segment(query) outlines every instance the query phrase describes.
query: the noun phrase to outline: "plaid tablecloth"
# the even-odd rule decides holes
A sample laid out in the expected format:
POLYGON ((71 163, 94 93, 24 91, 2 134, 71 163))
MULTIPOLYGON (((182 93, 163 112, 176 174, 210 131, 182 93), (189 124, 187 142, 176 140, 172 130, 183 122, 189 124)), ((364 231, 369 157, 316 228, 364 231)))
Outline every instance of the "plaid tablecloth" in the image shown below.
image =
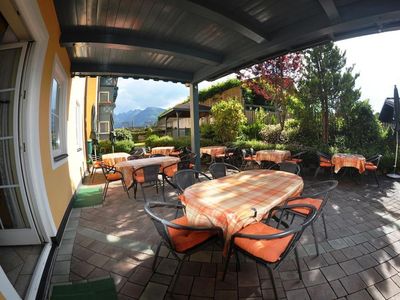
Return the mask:
POLYGON ((155 147, 151 149, 151 154, 157 154, 168 155, 175 150, 174 146, 166 146, 164 147, 155 147))
POLYGON ((355 168, 359 170, 359 173, 363 173, 365 171, 365 167, 366 159, 364 156, 356 154, 351 154, 337 153, 332 156, 332 162, 334 165, 334 169, 335 173, 338 173, 342 167, 351 167, 355 168))
POLYGON ((161 169, 166 166, 179 162, 180 160, 178 157, 166 156, 164 157, 160 157, 146 158, 127 161, 119 162, 115 166, 118 171, 122 172, 124 176, 124 180, 127 187, 131 186, 133 182, 133 170, 146 166, 154 164, 161 164, 161 169))
POLYGON ((291 152, 286 150, 261 150, 256 152, 256 156, 255 160, 258 161, 271 161, 276 163, 280 163, 285 160, 289 159, 291 156, 291 152))
POLYGON ((303 188, 303 182, 302 178, 294 174, 285 172, 268 170, 249 170, 215 180, 202 182, 187 188, 184 192, 184 200, 186 207, 186 213, 188 220, 191 225, 204 226, 217 226, 223 229, 226 243, 225 248, 226 251, 231 235, 252 223, 260 221, 270 209, 281 203, 291 196, 295 196, 300 194, 303 188), (253 208, 257 210, 257 214, 255 217, 253 208))
POLYGON ((220 154, 225 154, 225 151, 226 147, 224 146, 209 146, 205 147, 201 147, 200 149, 200 153, 203 154, 207 154, 213 157, 220 154))
POLYGON ((102 160, 103 160, 105 164, 112 166, 113 166, 119 162, 126 161, 127 161, 127 159, 130 155, 130 154, 122 152, 116 152, 118 153, 114 153, 106 154, 102 155, 102 160))

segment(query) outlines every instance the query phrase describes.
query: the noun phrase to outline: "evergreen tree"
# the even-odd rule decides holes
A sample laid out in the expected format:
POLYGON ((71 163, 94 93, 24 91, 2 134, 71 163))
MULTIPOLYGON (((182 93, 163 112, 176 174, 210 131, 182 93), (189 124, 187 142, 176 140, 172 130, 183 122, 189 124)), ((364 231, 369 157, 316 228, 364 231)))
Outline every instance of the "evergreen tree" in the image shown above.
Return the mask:
POLYGON ((360 96, 360 89, 355 89, 355 81, 360 74, 353 74, 353 67, 349 67, 345 68, 346 62, 345 52, 341 52, 339 48, 331 42, 305 51, 304 56, 305 62, 303 72, 303 77, 299 84, 301 101, 304 103, 304 110, 312 115, 304 121, 308 122, 312 121, 317 113, 320 113, 322 128, 322 139, 323 143, 327 144, 329 139, 329 125, 330 115, 336 117, 343 118, 346 122, 346 116, 360 96))

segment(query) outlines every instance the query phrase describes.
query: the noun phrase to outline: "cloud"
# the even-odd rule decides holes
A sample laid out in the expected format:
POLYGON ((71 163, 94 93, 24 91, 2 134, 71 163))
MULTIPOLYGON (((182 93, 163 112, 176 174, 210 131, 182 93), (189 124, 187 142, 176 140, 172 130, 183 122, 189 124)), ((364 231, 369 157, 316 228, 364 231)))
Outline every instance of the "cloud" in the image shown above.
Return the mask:
POLYGON ((189 94, 189 89, 182 84, 176 83, 138 79, 140 80, 118 78, 118 96, 116 102, 116 107, 115 112, 118 113, 136 109, 143 109, 147 107, 156 107, 167 108, 186 99, 189 94))

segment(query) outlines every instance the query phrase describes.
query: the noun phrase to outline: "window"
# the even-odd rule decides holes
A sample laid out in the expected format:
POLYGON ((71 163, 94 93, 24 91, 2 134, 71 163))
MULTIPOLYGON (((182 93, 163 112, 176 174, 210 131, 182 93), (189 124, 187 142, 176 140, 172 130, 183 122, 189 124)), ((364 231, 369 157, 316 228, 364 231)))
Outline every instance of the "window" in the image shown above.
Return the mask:
POLYGON ((109 100, 109 92, 105 91, 107 92, 102 91, 104 92, 99 92, 100 103, 107 103, 111 102, 109 100))
POLYGON ((77 147, 77 151, 81 151, 83 147, 82 143, 83 139, 82 117, 81 111, 81 107, 79 103, 77 101, 76 106, 75 116, 76 124, 76 131, 77 147))
POLYGON ((102 134, 106 134, 110 133, 110 126, 109 121, 100 121, 99 124, 99 132, 102 134))
POLYGON ((67 77, 58 58, 56 57, 54 65, 51 85, 50 98, 50 140, 53 163, 53 168, 54 168, 61 164, 67 156, 66 137, 66 129, 67 125, 66 118, 66 97, 67 77))

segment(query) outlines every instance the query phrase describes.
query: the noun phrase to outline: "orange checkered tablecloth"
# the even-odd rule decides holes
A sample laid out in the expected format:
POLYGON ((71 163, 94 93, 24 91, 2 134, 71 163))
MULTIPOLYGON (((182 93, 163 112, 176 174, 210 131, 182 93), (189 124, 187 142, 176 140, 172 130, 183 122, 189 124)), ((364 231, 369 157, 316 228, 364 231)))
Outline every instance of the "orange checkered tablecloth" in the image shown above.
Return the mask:
POLYGON ((351 154, 337 153, 332 156, 332 164, 334 164, 334 169, 335 173, 338 173, 341 168, 344 167, 351 167, 355 168, 359 170, 359 174, 365 172, 365 167, 366 159, 364 156, 356 154, 351 154))
POLYGON ((114 153, 106 154, 102 155, 102 159, 106 165, 113 166, 119 162, 126 161, 127 161, 127 159, 130 155, 130 154, 122 152, 116 152, 118 153, 114 153))
POLYGON ((165 156, 163 157, 156 157, 139 159, 121 162, 116 164, 115 166, 117 170, 123 173, 126 186, 129 187, 133 184, 133 170, 150 165, 155 164, 161 164, 161 169, 169 165, 179 162, 181 158, 169 156, 165 156))
POLYGON ((261 150, 256 152, 256 156, 255 160, 258 161, 271 161, 276 163, 280 163, 285 160, 290 159, 291 155, 291 152, 286 150, 261 150))
POLYGON ((174 146, 166 146, 164 147, 155 147, 151 149, 151 153, 152 155, 157 154, 168 155, 175 150, 174 146))
POLYGON ((186 214, 189 224, 199 226, 216 226, 222 228, 225 238, 225 251, 233 234, 250 224, 261 220, 267 213, 272 208, 280 204, 291 196, 299 195, 303 189, 303 182, 302 178, 294 174, 280 171, 266 170, 250 170, 210 181, 201 182, 187 188, 184 192, 184 203, 186 207, 186 214), (255 217, 253 208, 257 210, 257 214, 255 217))
POLYGON ((203 154, 207 154, 213 157, 220 154, 225 154, 225 151, 226 147, 224 146, 209 146, 205 147, 201 147, 200 149, 200 153, 203 154))

